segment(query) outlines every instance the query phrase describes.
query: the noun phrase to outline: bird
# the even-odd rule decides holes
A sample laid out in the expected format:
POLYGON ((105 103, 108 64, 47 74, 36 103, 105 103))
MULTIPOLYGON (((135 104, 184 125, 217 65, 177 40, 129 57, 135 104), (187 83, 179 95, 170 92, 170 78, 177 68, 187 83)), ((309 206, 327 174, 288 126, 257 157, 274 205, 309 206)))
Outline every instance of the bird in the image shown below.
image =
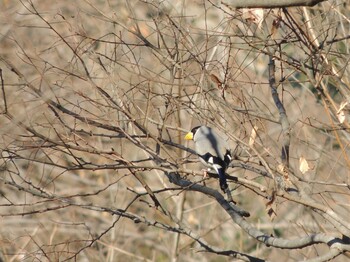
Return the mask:
POLYGON ((186 134, 184 138, 186 140, 193 140, 195 146, 195 150, 201 162, 206 166, 215 170, 219 177, 219 183, 221 190, 225 192, 228 196, 229 200, 233 202, 229 188, 227 182, 225 173, 232 159, 231 151, 227 144, 220 135, 219 135, 210 127, 202 125, 203 126, 197 126, 191 129, 191 131, 186 134))

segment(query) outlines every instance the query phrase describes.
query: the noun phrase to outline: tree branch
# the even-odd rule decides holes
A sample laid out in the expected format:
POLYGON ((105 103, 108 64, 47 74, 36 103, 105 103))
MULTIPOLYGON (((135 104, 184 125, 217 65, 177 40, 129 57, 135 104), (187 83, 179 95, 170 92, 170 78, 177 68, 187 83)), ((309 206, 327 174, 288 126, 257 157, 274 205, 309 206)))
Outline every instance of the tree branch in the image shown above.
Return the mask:
POLYGON ((280 118, 280 123, 282 127, 283 137, 283 143, 281 155, 282 162, 287 169, 289 168, 289 158, 290 136, 290 126, 286 111, 283 104, 278 95, 276 83, 275 72, 275 63, 274 59, 271 55, 270 57, 269 66, 269 82, 271 90, 272 97, 277 108, 279 112, 280 118))
POLYGON ((226 1, 221 1, 224 2, 229 6, 235 8, 239 9, 240 8, 274 8, 302 6, 312 6, 327 0, 224 0, 226 1))
POLYGON ((266 234, 254 227, 244 219, 243 215, 245 211, 237 207, 236 208, 225 200, 225 198, 217 191, 207 187, 198 184, 194 184, 189 181, 184 179, 177 173, 166 173, 167 177, 168 177, 170 182, 182 187, 187 188, 188 190, 200 192, 214 198, 221 206, 230 216, 234 222, 240 226, 245 232, 257 240, 266 244, 266 245, 280 248, 285 249, 290 249, 303 248, 314 244, 321 243, 327 244, 330 248, 335 248, 341 251, 340 253, 346 251, 350 251, 350 245, 341 239, 321 233, 309 235, 290 240, 281 238, 277 238, 266 234))

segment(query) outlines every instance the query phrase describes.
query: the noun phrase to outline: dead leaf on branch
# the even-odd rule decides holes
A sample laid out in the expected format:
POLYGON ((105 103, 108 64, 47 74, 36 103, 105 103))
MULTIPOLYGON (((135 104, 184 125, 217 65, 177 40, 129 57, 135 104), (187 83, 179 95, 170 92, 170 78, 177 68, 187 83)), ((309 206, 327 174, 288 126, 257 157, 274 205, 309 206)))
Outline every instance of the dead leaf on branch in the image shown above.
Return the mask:
POLYGON ((265 204, 266 208, 267 209, 265 209, 271 221, 277 216, 276 209, 277 211, 277 205, 275 199, 276 201, 276 193, 274 190, 271 195, 271 197, 269 201, 265 204))
POLYGON ((278 172, 282 174, 283 174, 283 178, 288 179, 289 177, 288 170, 284 164, 279 164, 277 167, 278 172))
POLYGON ((271 37, 273 38, 275 37, 279 27, 280 27, 281 20, 278 18, 274 20, 272 24, 271 33, 271 37))
POLYGON ((256 126, 255 125, 252 129, 251 134, 249 140, 249 146, 252 146, 254 144, 257 134, 258 127, 256 126))
POLYGON ((337 117, 340 123, 343 123, 344 122, 346 118, 345 114, 344 109, 348 104, 348 102, 347 101, 343 101, 340 105, 340 106, 337 112, 337 117))
POLYGON ((210 76, 211 80, 215 83, 220 90, 223 89, 223 84, 218 77, 214 74, 210 74, 210 76))
POLYGON ((306 159, 302 156, 299 159, 299 170, 300 170, 302 174, 304 174, 311 169, 310 168, 310 167, 306 159))
POLYGON ((248 22, 254 23, 257 24, 259 29, 261 29, 262 25, 262 23, 264 20, 264 10, 260 8, 247 9, 245 8, 243 9, 242 10, 242 18, 243 18, 248 22))
POLYGON ((215 74, 211 74, 210 77, 212 81, 216 84, 217 88, 221 91, 222 95, 222 98, 225 99, 225 91, 227 87, 215 74))
POLYGON ((302 155, 299 159, 299 169, 302 174, 306 174, 308 171, 316 169, 315 168, 315 164, 310 161, 311 160, 307 161, 302 155))
POLYGON ((260 8, 244 8, 240 9, 232 8, 233 7, 229 4, 224 2, 221 3, 232 11, 239 13, 246 22, 251 23, 257 24, 258 28, 261 29, 263 21, 264 21, 264 9, 260 8))

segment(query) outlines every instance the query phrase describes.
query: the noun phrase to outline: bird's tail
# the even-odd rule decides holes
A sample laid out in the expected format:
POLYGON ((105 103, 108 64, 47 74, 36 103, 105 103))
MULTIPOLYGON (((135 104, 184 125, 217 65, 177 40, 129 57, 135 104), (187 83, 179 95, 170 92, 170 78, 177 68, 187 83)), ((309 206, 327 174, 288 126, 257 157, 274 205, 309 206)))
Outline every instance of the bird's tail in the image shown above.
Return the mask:
POLYGON ((237 203, 233 200, 230 189, 229 189, 226 178, 225 169, 219 165, 215 164, 213 166, 217 173, 218 173, 219 177, 219 182, 221 190, 227 194, 227 201, 235 204, 237 203))
POLYGON ((213 164, 214 168, 218 174, 219 176, 219 180, 220 188, 225 192, 228 187, 225 173, 225 169, 219 165, 213 164))

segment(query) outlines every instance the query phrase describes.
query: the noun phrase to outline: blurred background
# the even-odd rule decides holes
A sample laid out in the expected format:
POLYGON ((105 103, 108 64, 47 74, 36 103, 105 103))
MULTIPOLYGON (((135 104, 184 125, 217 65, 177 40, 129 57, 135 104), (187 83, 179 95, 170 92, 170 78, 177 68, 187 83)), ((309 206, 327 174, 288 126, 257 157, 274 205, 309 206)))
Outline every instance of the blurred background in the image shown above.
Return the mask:
MULTIPOLYGON (((203 184, 202 167, 193 153, 194 144, 182 138, 194 126, 205 124, 213 127, 224 136, 237 158, 227 171, 229 175, 243 179, 239 183, 229 182, 238 206, 250 212, 249 224, 269 235, 292 239, 315 233, 324 233, 341 238, 342 234, 331 220, 303 200, 309 200, 332 211, 345 221, 349 216, 349 96, 349 62, 350 9, 348 1, 326 1, 313 7, 296 7, 284 9, 234 9, 229 2, 196 0, 192 1, 0 1, 0 66, 1 70, 0 123, 0 251, 2 261, 142 261, 229 261, 233 259, 216 252, 205 252, 199 241, 204 241, 218 250, 233 250, 271 261, 297 261, 316 257, 330 250, 326 245, 315 245, 301 249, 280 249, 273 246, 269 247, 253 238, 237 225, 215 200, 204 193, 189 191, 171 183, 164 172, 177 171, 186 179, 203 184), (270 58, 274 59, 277 92, 287 114, 288 128, 282 129, 280 114, 271 94, 269 71, 270 58), (271 176, 283 178, 285 187, 297 187, 303 199, 298 202, 283 197, 271 176), (289 145, 289 163, 281 159, 282 145, 289 145), (182 232, 194 233, 199 239, 190 237, 182 232)), ((217 178, 206 178, 205 185, 220 192, 217 178)), ((333 261, 344 261, 347 257, 339 256, 333 261)))

